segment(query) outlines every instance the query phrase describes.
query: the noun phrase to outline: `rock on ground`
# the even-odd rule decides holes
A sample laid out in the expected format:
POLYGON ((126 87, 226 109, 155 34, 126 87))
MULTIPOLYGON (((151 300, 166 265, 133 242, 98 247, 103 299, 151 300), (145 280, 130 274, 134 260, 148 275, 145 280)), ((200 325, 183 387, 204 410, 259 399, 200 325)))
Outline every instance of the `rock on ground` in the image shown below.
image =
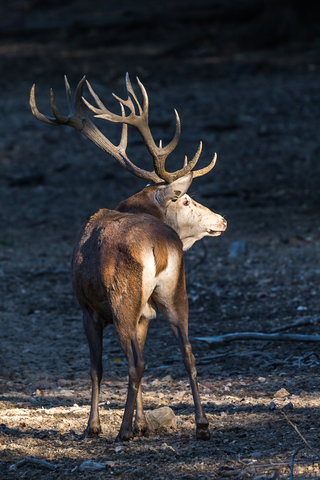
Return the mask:
POLYGON ((171 428, 175 429, 177 421, 176 420, 176 415, 170 407, 162 407, 152 411, 146 415, 147 421, 150 431, 158 431, 167 428, 171 428))

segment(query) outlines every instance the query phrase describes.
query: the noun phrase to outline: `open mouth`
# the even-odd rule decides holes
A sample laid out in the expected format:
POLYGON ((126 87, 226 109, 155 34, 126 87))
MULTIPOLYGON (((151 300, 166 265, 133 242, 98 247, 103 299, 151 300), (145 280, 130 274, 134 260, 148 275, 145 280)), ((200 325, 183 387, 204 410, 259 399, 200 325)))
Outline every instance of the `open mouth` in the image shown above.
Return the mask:
POLYGON ((211 236, 217 236, 221 235, 222 231, 217 231, 209 229, 208 228, 207 233, 211 236))

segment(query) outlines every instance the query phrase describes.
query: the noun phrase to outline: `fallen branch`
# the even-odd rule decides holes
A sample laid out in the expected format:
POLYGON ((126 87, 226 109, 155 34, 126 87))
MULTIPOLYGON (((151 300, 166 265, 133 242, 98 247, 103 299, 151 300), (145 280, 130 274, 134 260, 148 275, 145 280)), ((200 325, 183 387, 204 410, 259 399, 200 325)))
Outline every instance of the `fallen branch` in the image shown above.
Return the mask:
POLYGON ((311 325, 315 325, 319 323, 320 321, 320 317, 318 316, 314 318, 309 319, 311 318, 302 317, 295 322, 291 324, 284 325, 280 327, 275 328, 271 330, 271 333, 276 333, 290 329, 302 326, 311 325))
POLYGON ((316 456, 318 455, 316 451, 310 445, 308 442, 303 436, 298 429, 289 419, 285 413, 281 410, 280 411, 288 422, 294 429, 298 434, 303 441, 307 446, 316 456))
POLYGON ((309 363, 304 363, 302 362, 313 356, 317 358, 320 362, 319 356, 314 352, 310 352, 310 353, 302 357, 299 357, 297 361, 298 362, 293 363, 293 365, 298 365, 300 369, 301 366, 309 366, 314 364, 318 364, 320 363, 314 360, 309 363))
MULTIPOLYGON (((291 462, 281 462, 265 464, 245 464, 247 463, 241 461, 241 463, 247 467, 256 469, 263 468, 269 469, 274 467, 277 466, 290 466, 291 462)), ((316 464, 320 462, 320 458, 315 458, 317 459, 313 459, 302 461, 298 461, 294 463, 297 465, 303 465, 316 464)))
POLYGON ((232 352, 234 353, 227 352, 219 354, 196 358, 197 365, 204 365, 215 359, 227 356, 230 357, 235 357, 260 356, 264 356, 268 357, 271 356, 267 353, 259 351, 250 351, 246 352, 232 352))
POLYGON ((233 341, 246 340, 273 341, 287 341, 310 342, 320 342, 320 335, 311 335, 289 334, 284 334, 278 333, 269 334, 253 332, 237 332, 218 336, 206 337, 193 337, 197 340, 204 341, 208 343, 212 347, 217 347, 224 346, 233 341))
POLYGON ((291 458, 290 467, 290 480, 293 480, 293 475, 294 459, 295 457, 302 447, 298 447, 293 453, 291 458))
POLYGON ((42 460, 30 457, 27 457, 10 466, 9 471, 14 471, 26 464, 30 463, 42 468, 45 468, 50 470, 54 470, 58 467, 57 466, 42 460))

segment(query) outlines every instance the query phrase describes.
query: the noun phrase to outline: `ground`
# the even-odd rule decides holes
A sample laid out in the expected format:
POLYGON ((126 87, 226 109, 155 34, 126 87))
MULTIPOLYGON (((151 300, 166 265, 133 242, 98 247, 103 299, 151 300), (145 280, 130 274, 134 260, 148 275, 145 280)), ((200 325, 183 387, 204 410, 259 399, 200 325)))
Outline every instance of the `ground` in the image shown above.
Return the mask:
MULTIPOLYGON (((197 337, 249 331, 267 333, 300 320, 308 325, 288 329, 285 333, 317 334, 319 315, 320 234, 319 219, 320 43, 315 36, 250 46, 247 35, 243 43, 233 41, 235 25, 221 14, 218 20, 182 16, 160 25, 148 19, 141 26, 129 22, 134 13, 125 11, 126 23, 120 23, 121 11, 104 24, 95 19, 97 28, 54 28, 56 10, 48 3, 41 19, 52 34, 27 24, 22 32, 11 27, 1 36, 0 157, 0 327, 1 331, 0 386, 0 478, 61 478, 177 479, 210 478, 289 478, 292 454, 301 447, 294 460, 293 479, 320 478, 319 447, 320 408, 318 343, 239 341, 214 349, 197 337), (192 395, 178 349, 165 321, 160 316, 151 324, 144 355, 147 365, 142 382, 146 411, 170 404, 177 417, 177 428, 119 444, 115 443, 126 399, 127 365, 112 327, 104 332, 104 372, 101 395, 102 434, 99 439, 83 439, 90 405, 89 353, 82 325, 81 311, 72 292, 69 265, 76 234, 82 223, 100 208, 114 208, 118 202, 144 187, 144 182, 133 177, 81 135, 65 127, 52 127, 36 121, 30 113, 27 96, 34 81, 39 109, 50 116, 49 87, 53 87, 59 110, 67 112, 62 74, 67 73, 72 89, 85 73, 107 107, 116 111, 118 107, 110 93, 125 97, 124 74, 129 71, 137 93, 135 74, 144 82, 150 97, 150 123, 154 138, 168 143, 174 132, 174 107, 178 110, 182 123, 182 137, 176 152, 167 161, 168 170, 177 169, 186 153, 191 159, 201 139, 204 145, 200 166, 207 164, 217 150, 218 163, 210 174, 194 181, 189 191, 195 199, 228 219, 228 229, 221 237, 201 240, 185 256, 190 309, 189 333, 197 364, 202 402, 210 422, 211 438, 208 442, 196 441, 192 395), (58 467, 53 471, 28 463, 15 470, 9 467, 27 457, 42 459, 58 467), (105 471, 80 471, 79 466, 86 460, 108 463, 105 471), (289 422, 295 424, 309 448, 289 422), (117 41, 111 42, 112 32, 118 32, 117 41)), ((129 131, 129 153, 133 163, 151 170, 151 159, 137 133, 129 131)), ((114 143, 119 137, 119 126, 94 121, 114 143)), ((69 18, 61 3, 59 21, 66 22, 69 18)))

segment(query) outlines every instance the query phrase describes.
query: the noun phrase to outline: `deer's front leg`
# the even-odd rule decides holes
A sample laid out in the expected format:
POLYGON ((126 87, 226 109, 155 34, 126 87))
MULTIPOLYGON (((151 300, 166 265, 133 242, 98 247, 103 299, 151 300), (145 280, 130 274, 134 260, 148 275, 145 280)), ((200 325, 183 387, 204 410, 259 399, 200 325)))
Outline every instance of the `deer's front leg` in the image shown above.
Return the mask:
POLYGON ((100 386, 103 371, 102 364, 102 333, 103 329, 101 324, 92 311, 84 310, 84 325, 90 351, 91 367, 91 371, 90 371, 92 383, 91 405, 91 409, 87 427, 84 433, 85 437, 96 437, 101 433, 101 429, 98 409, 100 386))
POLYGON ((168 290, 167 285, 162 286, 157 293, 156 301, 159 309, 163 314, 168 322, 177 342, 181 352, 183 361, 188 374, 192 391, 195 407, 196 435, 198 439, 206 440, 210 439, 209 424, 201 405, 197 379, 197 374, 194 355, 193 356, 191 345, 188 338, 188 300, 186 291, 183 262, 183 258, 182 260, 178 277, 175 289, 168 290))
POLYGON ((182 358, 190 380, 190 384, 192 391, 195 407, 196 433, 197 439, 206 440, 210 440, 209 423, 203 410, 201 403, 197 379, 197 374, 195 360, 190 342, 189 343, 185 321, 179 318, 173 322, 169 320, 170 327, 176 339, 182 354, 182 358))

